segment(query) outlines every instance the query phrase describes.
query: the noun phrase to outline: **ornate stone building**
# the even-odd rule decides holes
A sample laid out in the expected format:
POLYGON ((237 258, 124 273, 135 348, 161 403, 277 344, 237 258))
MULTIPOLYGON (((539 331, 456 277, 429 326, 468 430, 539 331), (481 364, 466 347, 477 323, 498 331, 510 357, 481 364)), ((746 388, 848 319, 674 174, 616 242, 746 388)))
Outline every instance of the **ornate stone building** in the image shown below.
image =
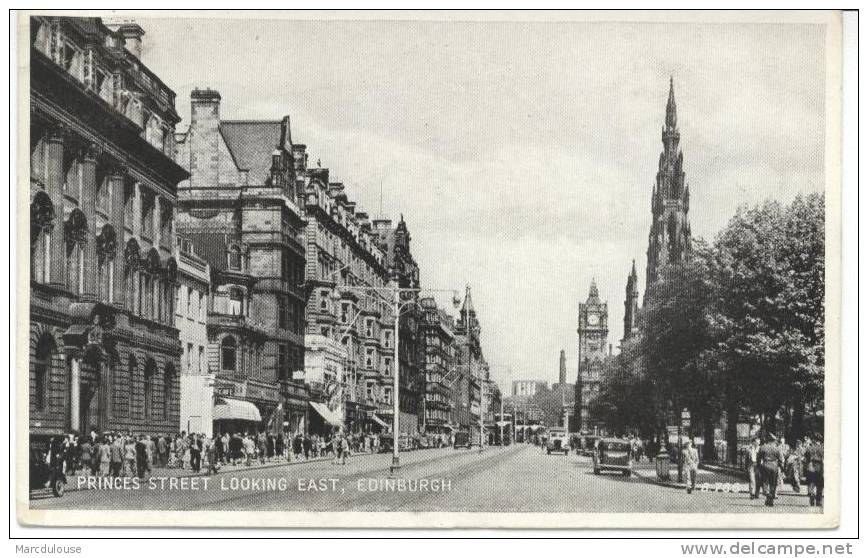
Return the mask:
MULTIPOLYGON (((401 311, 399 323, 399 359, 400 423, 402 431, 411 434, 418 431, 423 422, 421 410, 425 387, 425 341, 420 328, 423 318, 423 312, 417 304, 407 304, 401 311)), ((390 277, 402 288, 419 289, 419 269, 410 249, 411 236, 402 215, 394 228, 391 220, 375 220, 373 226, 377 241, 384 253, 390 277)))
POLYGON ((71 431, 119 429, 151 433, 175 431, 179 428, 179 357, 181 352, 173 309, 177 267, 173 254, 175 232, 173 228, 177 184, 189 174, 174 161, 175 95, 137 56, 144 30, 131 22, 109 28, 101 19, 39 16, 30 19, 30 117, 31 273, 29 422, 33 433, 54 434, 71 431))
POLYGON ((454 402, 453 391, 454 384, 450 380, 455 358, 454 335, 454 319, 441 308, 438 308, 433 298, 423 298, 420 302, 423 309, 422 334, 425 345, 425 371, 424 398, 422 403, 423 419, 422 430, 427 433, 438 434, 450 434, 452 421, 451 411, 454 402))
POLYGON ((178 232, 195 246, 195 250, 211 268, 211 296, 208 314, 208 365, 216 374, 214 418, 219 430, 295 430, 307 418, 307 395, 302 383, 293 379, 293 372, 304 368, 305 246, 305 219, 297 197, 295 159, 289 119, 256 121, 220 119, 220 93, 205 88, 191 92, 191 118, 189 130, 177 136, 177 159, 190 169, 190 179, 178 187, 178 232))
POLYGON ((480 414, 482 410, 482 383, 488 376, 488 366, 482 351, 480 338, 481 328, 473 304, 469 286, 468 286, 456 325, 455 345, 456 351, 453 395, 452 422, 456 430, 468 433, 472 443, 478 443, 480 414))
POLYGON ((608 304, 600 300, 597 285, 592 279, 587 300, 579 304, 578 319, 578 378, 575 390, 575 416, 579 430, 593 432, 604 425, 590 413, 591 404, 599 392, 603 378, 604 362, 608 355, 607 345, 608 333, 608 304))
POLYGON ((689 186, 685 181, 685 174, 683 170, 683 154, 679 148, 680 134, 677 123, 677 109, 675 100, 673 79, 670 79, 670 86, 662 135, 663 150, 659 158, 658 169, 652 195, 652 223, 649 233, 646 274, 646 294, 649 285, 658 279, 660 269, 668 263, 682 261, 688 257, 691 249, 691 234, 688 216, 689 206, 689 186))
POLYGON ((308 224, 306 239, 307 279, 310 296, 307 306, 305 381, 350 431, 387 428, 391 426, 394 335, 394 321, 388 297, 382 292, 360 292, 359 287, 384 288, 389 282, 389 272, 385 253, 378 243, 378 236, 367 214, 357 210, 356 203, 349 199, 342 183, 330 182, 328 168, 307 168, 305 146, 296 146, 296 165, 301 177, 299 187, 304 193, 304 203, 308 224))

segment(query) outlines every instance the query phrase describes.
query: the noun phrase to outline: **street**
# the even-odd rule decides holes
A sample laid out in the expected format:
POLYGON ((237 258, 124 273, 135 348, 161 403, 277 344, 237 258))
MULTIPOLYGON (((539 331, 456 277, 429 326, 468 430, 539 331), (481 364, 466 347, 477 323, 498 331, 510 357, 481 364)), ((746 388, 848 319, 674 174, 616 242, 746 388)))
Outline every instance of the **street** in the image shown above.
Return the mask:
MULTIPOLYGON (((392 454, 354 455, 346 465, 335 465, 328 461, 287 464, 223 473, 210 477, 165 478, 159 473, 135 487, 71 490, 62 498, 38 497, 31 500, 31 509, 251 510, 274 511, 440 511, 475 512, 575 512, 818 513, 821 509, 809 507, 806 496, 783 493, 773 509, 765 507, 761 500, 750 500, 747 494, 709 491, 687 494, 685 490, 656 484, 653 465, 642 463, 631 478, 613 474, 594 475, 589 458, 575 455, 547 455, 535 446, 520 444, 507 447, 488 447, 484 451, 444 448, 402 453, 400 473, 392 480, 388 470, 392 454)), ((698 483, 709 481, 701 470, 698 483)))

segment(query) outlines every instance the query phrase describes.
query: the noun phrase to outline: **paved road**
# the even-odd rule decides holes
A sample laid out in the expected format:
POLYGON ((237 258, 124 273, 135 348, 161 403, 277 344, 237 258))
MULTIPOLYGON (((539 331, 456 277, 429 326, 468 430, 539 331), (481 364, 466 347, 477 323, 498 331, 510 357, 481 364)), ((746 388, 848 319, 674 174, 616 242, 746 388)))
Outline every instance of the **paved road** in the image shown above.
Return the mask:
POLYGON ((31 500, 31 508, 39 509, 253 510, 276 511, 463 511, 586 512, 782 512, 811 513, 819 510, 808 506, 806 496, 783 495, 774 508, 767 508, 758 500, 749 500, 746 494, 687 492, 654 484, 652 470, 645 466, 636 477, 626 478, 619 475, 594 475, 587 457, 547 455, 534 446, 518 445, 505 448, 489 447, 485 451, 442 449, 401 453, 402 469, 394 479, 388 473, 391 456, 387 454, 354 456, 347 465, 334 465, 329 462, 303 463, 221 474, 208 478, 205 490, 203 477, 175 482, 191 484, 170 486, 156 477, 134 489, 94 489, 71 492, 59 499, 50 497, 31 500))

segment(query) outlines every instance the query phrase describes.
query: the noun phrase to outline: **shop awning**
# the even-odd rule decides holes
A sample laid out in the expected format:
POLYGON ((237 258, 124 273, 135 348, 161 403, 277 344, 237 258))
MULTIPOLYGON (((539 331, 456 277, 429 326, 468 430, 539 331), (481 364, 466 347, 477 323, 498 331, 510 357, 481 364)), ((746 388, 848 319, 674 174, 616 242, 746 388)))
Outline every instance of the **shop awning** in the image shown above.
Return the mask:
POLYGON ((343 420, 339 417, 324 404, 317 402, 310 402, 310 404, 319 415, 328 423, 334 426, 343 426, 343 420))
POLYGON ((214 407, 213 412, 213 420, 242 420, 256 422, 261 422, 261 416, 258 409, 252 402, 227 398, 220 398, 214 407))
POLYGON ((388 428, 389 426, 385 421, 375 414, 374 413, 371 417, 373 421, 383 427, 388 428))

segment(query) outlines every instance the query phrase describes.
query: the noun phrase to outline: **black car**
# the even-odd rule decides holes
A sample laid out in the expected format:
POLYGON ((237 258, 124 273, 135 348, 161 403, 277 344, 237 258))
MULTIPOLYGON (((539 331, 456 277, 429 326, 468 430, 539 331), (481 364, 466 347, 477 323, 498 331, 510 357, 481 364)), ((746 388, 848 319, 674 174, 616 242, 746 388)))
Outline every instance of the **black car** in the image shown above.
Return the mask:
POLYGON ((48 442, 39 440, 31 440, 30 446, 29 469, 29 488, 31 493, 48 490, 56 497, 62 497, 65 491, 67 480, 63 470, 63 460, 59 457, 50 460, 50 446, 48 442))
POLYGON ((453 448, 456 449, 462 447, 470 448, 472 444, 469 432, 456 432, 454 436, 454 441, 453 448))

